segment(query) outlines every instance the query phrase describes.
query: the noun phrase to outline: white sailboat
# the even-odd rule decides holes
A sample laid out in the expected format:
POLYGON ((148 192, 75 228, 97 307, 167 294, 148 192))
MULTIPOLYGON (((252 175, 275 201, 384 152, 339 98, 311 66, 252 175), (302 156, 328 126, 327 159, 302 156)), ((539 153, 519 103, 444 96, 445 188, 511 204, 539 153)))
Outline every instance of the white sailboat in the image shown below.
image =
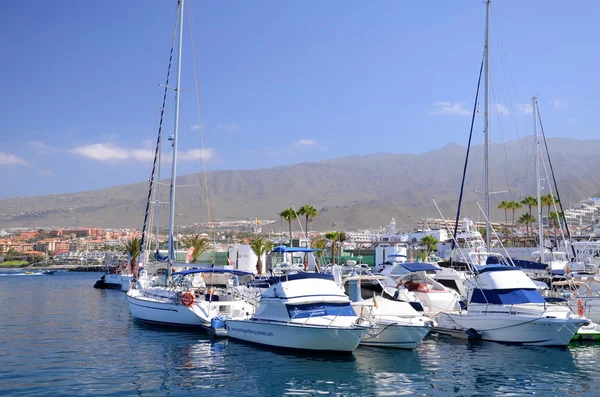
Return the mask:
MULTIPOLYGON (((540 295, 535 284, 520 268, 513 266, 483 264, 479 266, 470 264, 472 275, 467 281, 468 298, 466 310, 456 312, 439 313, 437 331, 455 336, 460 335, 478 335, 481 339, 498 342, 548 346, 562 346, 567 345, 580 327, 590 322, 577 315, 567 306, 550 304, 540 295)), ((489 199, 488 158, 489 126, 489 32, 490 0, 486 0, 485 56, 484 60, 485 80, 485 108, 484 112, 485 152, 484 176, 485 194, 486 236, 486 246, 490 248, 489 199)))
POLYGON ((236 277, 250 274, 232 270, 219 269, 212 267, 175 273, 171 270, 176 265, 174 235, 177 151, 179 120, 183 25, 184 7, 184 0, 178 0, 178 50, 175 107, 175 118, 174 133, 170 139, 173 146, 170 187, 168 246, 168 258, 165 279, 157 280, 145 287, 139 284, 132 287, 127 294, 130 312, 135 320, 155 324, 174 326, 199 327, 221 333, 223 323, 218 319, 226 317, 246 318, 254 313, 254 307, 236 294, 235 283, 236 277), (219 286, 210 285, 205 279, 214 279, 215 274, 226 274, 225 280, 219 286))

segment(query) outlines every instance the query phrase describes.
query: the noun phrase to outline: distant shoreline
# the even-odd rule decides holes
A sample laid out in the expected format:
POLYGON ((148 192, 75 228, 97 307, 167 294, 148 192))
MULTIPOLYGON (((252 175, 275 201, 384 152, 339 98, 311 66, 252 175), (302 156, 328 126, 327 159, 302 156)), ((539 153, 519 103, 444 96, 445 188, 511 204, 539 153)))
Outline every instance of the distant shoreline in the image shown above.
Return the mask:
MULTIPOLYGON (((4 266, 0 262, 0 270, 9 270, 13 269, 18 270, 40 271, 53 270, 57 270, 75 272, 106 272, 106 268, 103 266, 91 266, 69 265, 48 265, 38 266, 30 264, 21 266, 4 266)), ((109 269, 109 271, 114 271, 114 269, 109 269)))

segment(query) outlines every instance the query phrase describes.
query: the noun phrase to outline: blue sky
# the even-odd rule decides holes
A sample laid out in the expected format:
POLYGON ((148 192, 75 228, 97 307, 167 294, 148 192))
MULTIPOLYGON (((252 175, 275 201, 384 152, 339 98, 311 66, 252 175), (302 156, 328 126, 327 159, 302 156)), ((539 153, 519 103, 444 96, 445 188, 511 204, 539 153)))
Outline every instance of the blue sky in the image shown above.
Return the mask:
MULTIPOLYGON (((191 9, 194 32, 192 43, 187 9, 184 40, 183 91, 180 124, 179 175, 201 170, 203 156, 209 169, 252 169, 376 152, 421 153, 451 143, 466 144, 478 68, 482 57, 485 7, 481 0, 423 2, 419 0, 361 1, 206 1, 192 0, 191 9), (200 146, 192 48, 197 60, 204 148, 200 146)), ((152 146, 157 130, 158 114, 175 16, 176 0, 32 1, 4 2, 0 16, 0 41, 4 55, 0 68, 3 84, 0 100, 0 171, 4 175, 1 196, 21 196, 88 190, 147 180, 150 171, 152 146)), ((491 49, 492 59, 492 140, 506 141, 528 134, 531 93, 537 93, 547 135, 595 140, 599 54, 595 49, 598 36, 595 19, 600 13, 600 4, 591 0, 574 2, 505 0, 492 3, 491 49)), ((171 94, 166 109, 165 132, 172 133, 174 100, 171 94)), ((477 141, 482 139, 479 116, 477 141)))

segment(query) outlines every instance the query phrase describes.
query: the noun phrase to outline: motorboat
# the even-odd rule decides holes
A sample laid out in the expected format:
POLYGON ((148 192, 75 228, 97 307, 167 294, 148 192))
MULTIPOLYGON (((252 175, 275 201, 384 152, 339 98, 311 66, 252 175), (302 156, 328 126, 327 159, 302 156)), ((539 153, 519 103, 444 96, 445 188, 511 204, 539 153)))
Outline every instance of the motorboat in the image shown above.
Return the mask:
POLYGON ((330 274, 302 272, 283 276, 272 277, 268 280, 270 287, 262 294, 255 314, 247 319, 225 319, 226 330, 229 337, 253 343, 279 348, 327 352, 350 353, 356 349, 363 338, 372 328, 371 324, 359 318, 345 293, 335 282, 330 274))
POLYGON ((359 316, 374 324, 374 328, 365 335, 360 343, 369 346, 414 349, 430 331, 433 323, 431 319, 424 316, 423 311, 417 311, 410 302, 394 299, 383 285, 383 293, 367 299, 362 299, 361 283, 384 282, 387 277, 380 275, 360 275, 356 274, 344 279, 344 284, 347 288, 354 309, 359 316))
POLYGON ((400 290, 404 288, 408 291, 414 294, 422 305, 426 313, 431 314, 435 314, 441 311, 452 311, 458 309, 461 298, 458 292, 446 287, 433 278, 435 273, 442 271, 439 267, 430 263, 416 262, 405 262, 386 267, 380 274, 386 276, 385 285, 387 287, 395 288, 400 290))
POLYGON ((221 321, 225 318, 234 318, 238 319, 249 318, 254 312, 254 306, 239 295, 236 290, 240 277, 253 277, 252 273, 226 269, 209 267, 191 269, 173 273, 171 282, 167 283, 155 281, 145 288, 135 285, 127 292, 127 299, 132 316, 136 321, 169 326, 198 327, 223 336, 221 323, 214 324, 217 320, 221 321))
POLYGON ((461 333, 478 335, 484 340, 507 343, 543 346, 566 346, 580 327, 590 322, 575 313, 567 306, 547 302, 539 292, 533 281, 518 267, 498 265, 486 265, 477 268, 474 277, 468 280, 469 286, 468 310, 461 310, 451 313, 443 312, 438 315, 436 331, 454 336, 461 333))

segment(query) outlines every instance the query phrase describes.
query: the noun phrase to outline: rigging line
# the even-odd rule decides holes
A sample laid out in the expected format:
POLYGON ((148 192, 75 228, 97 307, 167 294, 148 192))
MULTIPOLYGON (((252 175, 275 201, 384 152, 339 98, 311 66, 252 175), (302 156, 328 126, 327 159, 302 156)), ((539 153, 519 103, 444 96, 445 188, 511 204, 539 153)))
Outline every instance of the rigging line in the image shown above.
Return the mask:
MULTIPOLYGON (((159 127, 154 157, 149 186, 148 196, 147 200, 141 237, 140 247, 141 251, 145 251, 145 233, 148 219, 151 195, 152 195, 154 178, 156 170, 157 161, 159 154, 159 150, 161 143, 162 127, 163 123, 164 111, 168 89, 165 87, 163 98, 163 106, 161 107, 159 127)), ((169 86, 168 85, 171 69, 177 29, 179 24, 177 17, 174 26, 167 73, 165 86, 169 86)))
MULTIPOLYGON (((504 80, 506 84, 507 90, 507 95, 510 109, 513 110, 515 109, 512 98, 510 87, 508 83, 508 78, 506 72, 505 63, 509 66, 508 58, 504 49, 498 27, 496 21, 492 21, 496 34, 497 39, 496 44, 498 48, 498 53, 501 54, 500 59, 500 63, 504 80)), ((511 118, 513 122, 518 139, 520 140, 519 127, 514 112, 511 112, 511 118)), ((520 147, 523 156, 523 146, 521 143, 520 147)), ((514 79, 513 81, 513 87, 514 85, 514 79)), ((518 94, 517 99, 518 101, 518 94)))
MULTIPOLYGON (((517 89, 514 79, 512 75, 512 71, 510 67, 510 63, 508 61, 501 36, 499 32, 497 20, 492 20, 492 25, 494 26, 496 33, 497 41, 501 49, 501 53, 505 56, 507 61, 506 64, 508 71, 509 76, 517 99, 521 98, 517 89)), ((523 116, 523 122, 525 126, 525 131, 529 131, 529 124, 523 116)), ((521 139, 518 128, 517 129, 517 135, 520 141, 521 139)), ((523 152, 523 147, 521 144, 521 146, 523 152)))
MULTIPOLYGON (((476 113, 477 113, 477 103, 479 95, 480 86, 484 63, 484 61, 482 58, 479 74, 475 98, 472 115, 470 130, 463 172, 460 191, 455 225, 454 227, 453 238, 451 249, 454 249, 455 245, 455 241, 454 237, 456 237, 457 233, 458 224, 460 216, 460 212, 464 190, 465 181, 471 144, 476 113)), ((452 266, 452 257, 449 262, 452 266)))
MULTIPOLYGON (((543 166, 546 178, 548 182, 549 190, 550 190, 550 194, 553 198, 554 194, 554 190, 551 183, 549 181, 549 176, 545 161, 544 160, 541 155, 542 148, 540 146, 540 159, 543 166)), ((562 238, 565 243, 565 249, 566 247, 566 240, 563 227, 562 226, 562 221, 561 223, 559 219, 557 219, 557 223, 558 223, 562 238)), ((555 212, 559 217, 558 207, 557 209, 556 201, 553 201, 553 204, 555 212)), ((548 230, 550 227, 550 216, 548 213, 548 230)), ((555 239, 556 241, 556 235, 555 237, 554 235, 555 239)))
MULTIPOLYGON (((192 56, 194 67, 194 74, 196 93, 196 97, 198 121, 200 136, 200 142, 202 157, 201 155, 202 161, 205 192, 207 208, 207 218, 210 225, 211 220, 211 216, 209 194, 207 179, 206 162, 206 150, 203 141, 203 129, 200 110, 201 110, 201 105, 199 93, 199 86, 197 62, 196 61, 195 44, 194 35, 195 37, 191 0, 188 3, 188 9, 190 16, 189 20, 192 50, 192 56)), ((214 229, 210 228, 209 231, 211 240, 215 246, 216 244, 214 229)), ((216 254, 213 249, 212 261, 213 267, 216 259, 216 254)), ((199 180, 202 184, 202 179, 199 180)))
MULTIPOLYGON (((566 222, 566 218, 564 212, 562 201, 560 197, 555 175, 548 148, 545 134, 543 126, 540 112, 539 107, 536 102, 535 106, 537 111, 538 119, 540 124, 540 128, 545 147, 552 176, 554 186, 556 191, 557 197, 559 203, 562 216, 565 226, 569 243, 571 242, 571 238, 570 231, 566 222)), ((571 244, 572 253, 574 258, 576 257, 574 248, 571 244)))
POLYGON ((505 171, 506 183, 506 188, 510 187, 509 180, 508 163, 508 159, 506 147, 506 138, 504 132, 504 127, 502 121, 502 116, 499 107, 502 106, 498 100, 497 93, 497 88, 494 84, 491 78, 492 91, 494 98, 496 102, 496 117, 498 121, 498 126, 499 134, 501 138, 502 142, 502 147, 504 155, 505 165, 506 173, 505 171))

